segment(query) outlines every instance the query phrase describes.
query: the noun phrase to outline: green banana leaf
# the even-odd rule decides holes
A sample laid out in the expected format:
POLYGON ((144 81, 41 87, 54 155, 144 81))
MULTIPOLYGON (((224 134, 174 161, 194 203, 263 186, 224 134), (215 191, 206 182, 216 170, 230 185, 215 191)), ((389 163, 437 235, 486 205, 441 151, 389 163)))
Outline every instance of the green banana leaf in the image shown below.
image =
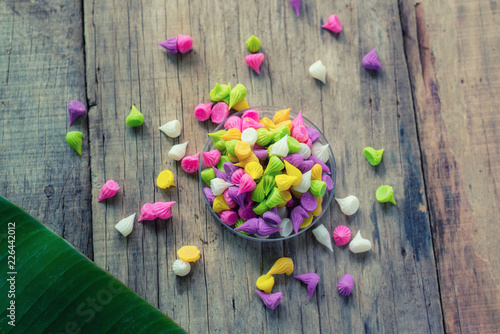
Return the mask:
POLYGON ((0 196, 0 333, 94 333, 187 333, 182 328, 115 278, 100 268, 70 245, 20 208, 0 196))

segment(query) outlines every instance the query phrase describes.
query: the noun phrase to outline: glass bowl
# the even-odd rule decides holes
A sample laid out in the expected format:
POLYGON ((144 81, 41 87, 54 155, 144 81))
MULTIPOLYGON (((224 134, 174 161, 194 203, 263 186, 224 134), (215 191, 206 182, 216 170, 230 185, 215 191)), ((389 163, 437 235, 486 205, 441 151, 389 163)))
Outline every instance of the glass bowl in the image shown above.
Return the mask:
MULTIPOLYGON (((323 210, 319 216, 313 218, 312 222, 308 227, 301 229, 296 233, 292 232, 289 236, 283 237, 277 232, 269 236, 268 238, 251 235, 246 235, 234 230, 234 226, 230 226, 224 223, 217 214, 213 210, 203 190, 204 187, 208 187, 201 178, 201 171, 206 168, 203 164, 201 154, 200 157, 199 180, 202 194, 210 212, 214 215, 215 219, 223 226, 239 237, 260 242, 270 242, 286 240, 293 238, 303 233, 313 227, 322 217, 328 208, 333 198, 336 182, 336 166, 334 157, 330 144, 329 148, 330 152, 330 157, 326 164, 330 169, 331 173, 330 176, 333 183, 333 187, 330 191, 326 191, 324 195, 322 204, 323 210)), ((258 110, 260 118, 267 117, 271 119, 277 111, 286 109, 269 106, 260 106, 251 108, 229 115, 229 117, 233 116, 237 116, 241 117, 244 112, 248 110, 258 110)), ((317 141, 324 145, 329 144, 324 135, 314 124, 305 117, 302 117, 306 126, 317 129, 321 136, 317 141)), ((209 137, 204 147, 203 152, 207 152, 214 149, 213 140, 209 137)), ((213 132, 215 132, 224 129, 224 125, 227 120, 226 118, 213 132)), ((295 111, 290 111, 290 119, 293 120, 297 115, 295 111)))

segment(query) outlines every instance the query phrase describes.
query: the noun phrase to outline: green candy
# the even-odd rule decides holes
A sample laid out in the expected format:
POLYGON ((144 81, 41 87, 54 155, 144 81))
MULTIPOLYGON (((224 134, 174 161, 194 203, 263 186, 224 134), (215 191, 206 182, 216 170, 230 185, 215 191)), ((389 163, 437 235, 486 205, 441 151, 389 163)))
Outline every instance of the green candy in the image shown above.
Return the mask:
POLYGON ((262 215, 265 212, 269 210, 269 209, 266 204, 266 202, 261 202, 260 204, 253 209, 254 213, 258 215, 262 215))
POLYGON ((217 165, 217 168, 220 170, 224 170, 223 164, 226 162, 231 162, 231 161, 227 155, 222 155, 217 165))
POLYGON ((260 202, 264 201, 266 195, 264 186, 264 182, 262 179, 257 185, 252 192, 251 197, 251 199, 255 202, 260 202))
POLYGON ((378 201, 382 203, 389 202, 395 205, 397 205, 396 204, 393 193, 393 189, 391 186, 387 185, 382 185, 377 189, 376 194, 376 198, 378 201))
POLYGON ((132 127, 137 127, 142 125, 144 121, 144 117, 140 111, 133 104, 131 110, 129 114, 126 118, 126 125, 132 127))
POLYGON ((247 90, 245 86, 241 84, 237 84, 232 90, 231 88, 229 103, 229 109, 230 109, 235 105, 240 102, 244 99, 247 93, 247 90))
POLYGON ((298 152, 300 149, 300 143, 296 139, 291 136, 288 136, 287 138, 287 142, 289 150, 288 154, 292 154, 298 152))
POLYGON ((377 166, 381 162, 384 150, 385 149, 377 150, 373 149, 375 148, 369 147, 365 147, 363 151, 364 154, 369 163, 373 166, 377 166))
POLYGON ((327 188, 327 184, 323 181, 315 180, 311 180, 311 185, 309 189, 309 192, 316 197, 323 197, 323 196, 325 193, 327 188))
POLYGON ((289 127, 285 126, 280 126, 277 128, 270 131, 274 134, 272 141, 274 143, 278 141, 287 135, 290 136, 290 131, 289 127))
POLYGON ((84 134, 78 131, 71 131, 66 134, 66 141, 71 148, 72 148, 81 156, 82 145, 83 141, 82 139, 83 135, 84 134))
POLYGON ((209 185, 210 185, 210 181, 216 177, 215 170, 214 172, 213 168, 207 168, 201 172, 201 177, 204 182, 209 185))
POLYGON ((270 209, 271 209, 277 206, 285 203, 278 188, 276 187, 274 187, 268 197, 265 203, 266 206, 270 209))
POLYGON ((258 52, 261 46, 261 44, 260 39, 253 35, 251 37, 247 39, 246 44, 246 46, 249 52, 254 53, 258 52))
POLYGON ((261 146, 266 146, 270 143, 274 136, 274 133, 271 132, 265 128, 258 128, 257 131, 258 137, 256 143, 261 146))
POLYGON ((271 156, 269 160, 268 164, 264 172, 264 175, 270 175, 274 176, 279 173, 285 168, 284 164, 279 157, 275 156, 271 156))
POLYGON ((237 140, 233 140, 225 142, 225 146, 227 150, 227 152, 233 156, 236 156, 234 149, 235 145, 240 141, 237 140))
POLYGON ((261 182, 263 182, 264 192, 266 196, 268 195, 276 184, 274 175, 264 175, 262 178, 261 182))
MULTIPOLYGON (((239 218, 235 224, 234 227, 236 228, 240 226, 246 222, 246 221, 240 218, 239 218)), ((251 235, 247 232, 243 231, 236 231, 238 232, 245 235, 251 235)))
POLYGON ((227 97, 229 97, 231 90, 230 84, 226 85, 219 85, 217 82, 215 86, 211 91, 209 94, 210 99, 215 102, 219 102, 224 100, 227 97))

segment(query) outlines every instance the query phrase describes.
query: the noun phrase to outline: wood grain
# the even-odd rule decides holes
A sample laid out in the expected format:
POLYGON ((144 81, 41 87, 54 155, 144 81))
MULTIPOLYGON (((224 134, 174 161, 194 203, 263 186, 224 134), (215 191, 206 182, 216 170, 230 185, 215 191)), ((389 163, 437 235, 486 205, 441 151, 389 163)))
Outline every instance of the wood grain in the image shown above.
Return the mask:
POLYGON ((82 7, 80 3, 67 0, 41 1, 9 1, 0 2, 0 170, 0 194, 23 208, 77 248, 88 257, 92 258, 93 252, 90 203, 90 179, 87 117, 80 117, 70 129, 68 125, 67 104, 72 100, 86 102, 83 42, 82 7), (65 143, 65 133, 73 129, 84 133, 84 143, 81 158, 65 143))
POLYGON ((465 1, 424 1, 417 3, 410 1, 400 1, 405 38, 405 43, 418 123, 419 136, 422 150, 425 175, 446 329, 449 333, 497 333, 500 326, 500 260, 497 255, 500 231, 497 221, 500 210, 500 201, 497 182, 500 176, 500 146, 498 105, 500 101, 500 58, 498 54, 500 23, 498 16, 497 2, 465 1))
POLYGON ((90 129, 95 261, 116 276, 191 332, 227 333, 232 332, 325 332, 443 332, 443 325, 408 71, 404 51, 398 4, 394 1, 352 1, 345 3, 303 2, 301 17, 296 17, 287 0, 240 2, 229 7, 225 1, 199 1, 180 4, 176 1, 136 0, 106 2, 84 0, 88 98, 91 104, 90 129), (337 197, 355 193, 361 200, 361 211, 351 218, 344 217, 335 203, 321 222, 332 232, 336 225, 347 224, 355 233, 359 228, 375 245, 372 253, 356 255, 337 247, 333 255, 315 241, 311 233, 288 242, 263 245, 238 239, 223 229, 209 214, 200 196, 198 178, 184 173, 166 154, 173 143, 189 140, 188 155, 201 150, 213 125, 196 121, 192 112, 197 103, 208 102, 208 93, 216 82, 244 83, 247 87, 250 105, 288 106, 304 112, 313 122, 321 125, 335 152, 338 168, 337 197), (292 256, 296 265, 295 274, 314 271, 322 277, 314 297, 307 300, 305 287, 291 277, 278 277, 275 290, 284 292, 283 304, 274 311, 266 310, 254 292, 255 280, 281 256, 292 256), (129 239, 122 238, 112 227, 121 218, 139 210, 145 202, 176 200, 174 219, 137 224, 129 239), (199 246, 203 256, 188 277, 176 278, 170 269, 178 248, 188 244, 199 246), (244 42, 252 33, 260 38, 266 58, 259 77, 242 60, 247 53, 244 42), (195 42, 193 51, 185 55, 167 55, 156 43, 179 33, 191 35, 195 42), (122 185, 122 195, 104 204, 95 201, 102 183, 110 177, 122 185), (361 67, 360 59, 376 46, 385 69, 377 74, 368 73, 361 67), (374 200, 375 189, 381 184, 391 184, 395 188, 398 207, 382 205, 374 200), (383 165, 373 169, 361 155, 364 146, 386 147, 383 165), (155 176, 167 167, 175 172, 178 187, 164 192, 155 187, 155 176), (328 82, 324 87, 309 76, 306 68, 320 57, 328 68, 328 82), (347 271, 355 277, 356 287, 352 297, 342 299, 336 291, 336 283, 347 271), (184 124, 180 139, 170 140, 158 131, 158 126, 176 117, 184 124), (145 114, 145 124, 139 129, 126 128, 124 122, 133 103, 145 114), (333 12, 340 16, 345 30, 338 36, 319 28, 333 12))

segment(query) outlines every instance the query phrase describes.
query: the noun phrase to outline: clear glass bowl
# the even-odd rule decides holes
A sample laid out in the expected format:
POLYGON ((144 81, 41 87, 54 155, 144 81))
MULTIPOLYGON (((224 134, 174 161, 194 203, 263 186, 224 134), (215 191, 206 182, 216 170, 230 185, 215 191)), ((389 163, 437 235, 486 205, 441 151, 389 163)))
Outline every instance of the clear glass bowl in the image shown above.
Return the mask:
MULTIPOLYGON (((200 157, 199 180, 202 194, 209 209, 219 223, 236 235, 243 238, 260 242, 269 242, 287 240, 295 237, 303 233, 313 227, 322 217, 328 208, 333 198, 336 182, 336 166, 334 156, 330 146, 330 158, 326 164, 330 168, 333 187, 331 191, 326 191, 323 197, 323 211, 318 217, 314 217, 312 222, 308 227, 301 229, 296 233, 292 232, 289 236, 283 237, 277 232, 267 238, 264 238, 251 235, 245 235, 234 230, 234 227, 225 224, 213 210, 202 188, 207 187, 201 178, 201 172, 205 167, 202 162, 202 157, 200 157)), ((246 110, 258 110, 260 118, 265 117, 272 119, 276 112, 286 108, 280 108, 269 106, 259 106, 240 111, 229 116, 241 116, 246 110)), ((310 121, 306 117, 302 117, 306 126, 317 129, 321 135, 319 142, 324 145, 328 143, 323 133, 310 121)), ((214 149, 213 140, 209 137, 202 151, 207 152, 214 149)), ((226 118, 213 132, 215 132, 224 129, 224 125, 227 120, 226 118)), ((291 111, 290 114, 290 119, 294 119, 298 113, 291 111)))

